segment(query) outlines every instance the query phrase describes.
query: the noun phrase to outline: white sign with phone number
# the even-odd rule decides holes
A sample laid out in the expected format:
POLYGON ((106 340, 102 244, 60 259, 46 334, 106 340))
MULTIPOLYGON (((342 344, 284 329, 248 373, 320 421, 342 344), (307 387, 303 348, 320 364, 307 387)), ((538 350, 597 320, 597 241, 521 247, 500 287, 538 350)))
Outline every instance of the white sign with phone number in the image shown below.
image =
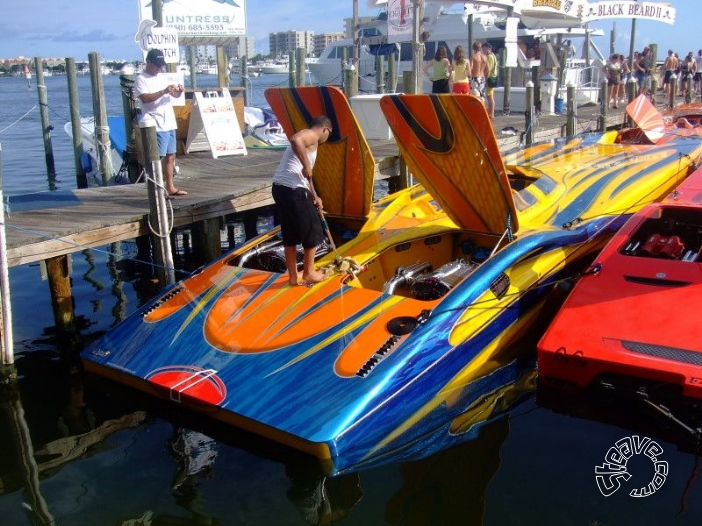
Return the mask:
MULTIPOLYGON (((162 16, 163 26, 175 29, 180 37, 233 36, 246 35, 245 0, 188 0, 168 1, 164 0, 162 4, 162 16)), ((152 9, 152 0, 138 0, 140 21, 153 18, 152 9)))

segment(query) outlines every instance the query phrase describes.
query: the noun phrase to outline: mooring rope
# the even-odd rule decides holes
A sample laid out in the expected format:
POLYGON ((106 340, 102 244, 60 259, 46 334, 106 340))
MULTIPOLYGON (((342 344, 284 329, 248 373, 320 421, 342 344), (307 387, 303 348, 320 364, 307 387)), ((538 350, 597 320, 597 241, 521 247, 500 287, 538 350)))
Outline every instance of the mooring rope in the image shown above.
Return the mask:
POLYGON ((25 118, 33 111, 37 108, 37 105, 33 105, 27 112, 12 123, 4 128, 0 130, 0 134, 6 131, 21 121, 25 118))

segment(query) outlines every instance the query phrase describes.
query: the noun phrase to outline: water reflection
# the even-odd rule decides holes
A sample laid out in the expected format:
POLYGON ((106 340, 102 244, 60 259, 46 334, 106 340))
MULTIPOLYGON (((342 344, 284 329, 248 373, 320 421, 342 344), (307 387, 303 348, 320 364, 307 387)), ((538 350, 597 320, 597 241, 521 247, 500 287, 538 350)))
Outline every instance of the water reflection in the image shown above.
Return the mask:
POLYGON ((506 415, 482 426, 476 438, 455 448, 446 450, 419 461, 403 463, 400 469, 403 481, 400 489, 388 500, 384 518, 390 524, 400 526, 454 526, 458 517, 462 524, 478 525, 483 523, 486 489, 500 466, 500 450, 509 434, 509 421, 506 415))
MULTIPOLYGON (((1 428, 7 431, 0 441, 3 451, 11 451, 11 455, 2 455, 4 461, 0 467, 0 495, 11 493, 21 488, 24 495, 22 509, 32 524, 50 525, 57 524, 42 493, 40 482, 54 476, 69 463, 112 448, 105 440, 118 431, 139 426, 146 420, 146 412, 140 411, 125 414, 118 418, 106 420, 97 426, 95 416, 85 401, 81 374, 77 367, 71 367, 63 385, 67 389, 58 410, 59 414, 54 426, 50 425, 44 429, 30 428, 19 390, 13 387, 5 387, 0 394, 0 403, 7 420, 1 428), (52 437, 37 449, 34 444, 41 442, 44 437, 52 437)), ((48 421, 41 421, 45 426, 48 421)))
POLYGON ((296 473, 288 467, 287 472, 290 478, 291 485, 286 494, 287 498, 295 505, 306 524, 313 526, 327 525, 339 522, 346 517, 361 500, 363 496, 360 481, 360 475, 356 473, 331 478, 306 475, 302 473, 296 473))

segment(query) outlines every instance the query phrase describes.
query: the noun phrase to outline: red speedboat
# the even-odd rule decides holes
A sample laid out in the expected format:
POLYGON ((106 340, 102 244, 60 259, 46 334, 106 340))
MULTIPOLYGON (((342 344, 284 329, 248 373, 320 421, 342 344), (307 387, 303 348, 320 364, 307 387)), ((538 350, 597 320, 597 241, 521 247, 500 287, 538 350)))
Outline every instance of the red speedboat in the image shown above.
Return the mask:
POLYGON ((698 169, 664 200, 647 206, 631 217, 603 250, 585 276, 580 279, 538 345, 538 367, 541 383, 578 390, 594 384, 610 387, 631 387, 643 394, 655 389, 698 399, 702 398, 702 326, 699 306, 702 299, 702 169, 698 169))

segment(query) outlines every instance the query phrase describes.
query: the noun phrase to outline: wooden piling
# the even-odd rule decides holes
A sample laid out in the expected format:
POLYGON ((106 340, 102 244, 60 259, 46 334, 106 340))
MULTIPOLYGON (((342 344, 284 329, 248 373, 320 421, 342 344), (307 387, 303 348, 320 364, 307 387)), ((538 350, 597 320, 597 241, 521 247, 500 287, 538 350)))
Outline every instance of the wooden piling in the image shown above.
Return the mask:
POLYGON ((504 82, 503 105, 502 114, 508 116, 511 112, 511 90, 512 72, 512 68, 508 67, 504 67, 504 82))
POLYGON ((390 93, 395 93, 397 90, 397 79, 396 62, 396 58, 395 53, 391 53, 388 58, 388 76, 387 91, 390 93))
POLYGON ((102 180, 103 187, 107 185, 109 178, 113 176, 114 171, 111 161, 111 147, 109 135, 109 129, 107 121, 106 107, 99 55, 96 51, 89 53, 89 61, 92 95, 95 136, 95 145, 98 156, 98 165, 102 180))
POLYGON ((194 257, 198 264, 206 264, 221 256, 220 218, 214 218, 198 222, 193 225, 193 241, 194 257))
POLYGON ((296 49, 296 57, 295 78, 296 86, 300 87, 306 84, 305 80, 306 62, 306 49, 301 47, 296 49))
POLYGON ((191 45, 187 47, 187 51, 188 63, 190 70, 190 79, 189 83, 191 89, 195 90, 197 87, 197 61, 196 46, 191 45))
POLYGON ((289 88, 296 88, 296 58, 295 53, 289 53, 288 59, 289 61, 289 88))
POLYGON ((525 125, 525 135, 524 140, 527 146, 533 144, 534 140, 534 132, 533 128, 534 118, 534 83, 530 80, 527 84, 525 98, 526 96, 525 125))
POLYGON ((403 92, 409 94, 414 93, 414 84, 413 75, 412 71, 404 70, 402 75, 403 87, 403 92))
POLYGON ((599 97, 600 103, 600 117, 599 115, 597 130, 601 132, 606 131, 606 126, 609 103, 607 82, 605 79, 601 84, 600 89, 600 93, 599 97))
POLYGON ((376 77, 376 92, 379 94, 385 94, 385 82, 384 61, 383 56, 379 55, 375 57, 376 77))
POLYGON ((48 101, 48 95, 44 80, 42 59, 39 57, 34 57, 37 90, 39 103, 43 138, 45 154, 45 159, 50 186, 50 189, 55 189, 55 164, 51 138, 51 133, 52 127, 49 120, 48 101))
POLYGON ((540 91, 539 70, 539 66, 533 66, 531 70, 531 80, 533 85, 534 93, 534 97, 535 111, 540 112, 541 110, 541 96, 540 91))
POLYGON ((399 168, 399 174, 397 180, 397 186, 396 190, 399 190, 409 188, 411 185, 411 176, 409 168, 405 162, 403 157, 400 157, 399 168))
POLYGON ((567 107, 566 130, 566 136, 571 137, 576 134, 576 102, 575 87, 571 85, 567 85, 567 107))
POLYGON ((356 70, 351 64, 344 72, 344 90, 347 97, 348 98, 358 95, 358 76, 356 70))
POLYGON ((170 284, 175 283, 174 267, 169 232, 169 222, 167 218, 165 188, 163 182, 162 166, 158 151, 154 119, 147 115, 139 123, 145 159, 145 168, 148 174, 147 187, 150 209, 149 221, 152 231, 152 244, 154 248, 154 254, 157 265, 157 275, 162 283, 170 284))
POLYGON ((340 62, 340 84, 341 88, 345 93, 345 71, 348 66, 348 50, 346 46, 343 46, 341 50, 342 56, 340 62))
POLYGON ((71 289, 70 266, 70 255, 58 256, 45 260, 46 270, 49 286, 56 329, 59 335, 71 335, 75 334, 75 317, 72 293, 71 289))
POLYGON ((222 45, 217 45, 216 48, 217 63, 218 81, 218 86, 222 88, 228 88, 230 79, 229 76, 228 58, 225 50, 222 45))
POLYGON ((120 83, 122 96, 123 114, 127 142, 124 157, 129 181, 134 183, 139 179, 140 171, 137 155, 137 146, 136 125, 135 121, 137 104, 133 93, 134 79, 133 74, 123 73, 120 76, 120 83))
MULTIPOLYGON (((5 225, 5 215, 3 208, 2 213, 3 220, 0 225, 0 329, 1 333, 0 344, 1 365, 6 366, 12 365, 14 361, 13 331, 12 324, 11 304, 10 287, 5 225)), ((4 202, 2 183, 2 147, 0 142, 0 203, 4 202)), ((2 374, 3 379, 13 377, 13 371, 9 371, 6 375, 4 370, 2 374)))
POLYGON ((69 101, 71 120, 72 137, 77 188, 87 188, 87 177, 82 165, 82 156, 83 152, 82 139, 82 132, 77 80, 77 73, 75 60, 72 56, 66 59, 66 67, 67 81, 69 93, 69 101))
POLYGON ((248 70, 248 57, 245 55, 240 58, 240 86, 245 89, 243 93, 244 99, 244 106, 250 106, 249 84, 247 84, 250 80, 248 70))
POLYGON ((674 72, 670 77, 669 82, 670 90, 669 88, 669 93, 668 108, 673 109, 675 106, 675 100, 677 89, 677 76, 674 72))

